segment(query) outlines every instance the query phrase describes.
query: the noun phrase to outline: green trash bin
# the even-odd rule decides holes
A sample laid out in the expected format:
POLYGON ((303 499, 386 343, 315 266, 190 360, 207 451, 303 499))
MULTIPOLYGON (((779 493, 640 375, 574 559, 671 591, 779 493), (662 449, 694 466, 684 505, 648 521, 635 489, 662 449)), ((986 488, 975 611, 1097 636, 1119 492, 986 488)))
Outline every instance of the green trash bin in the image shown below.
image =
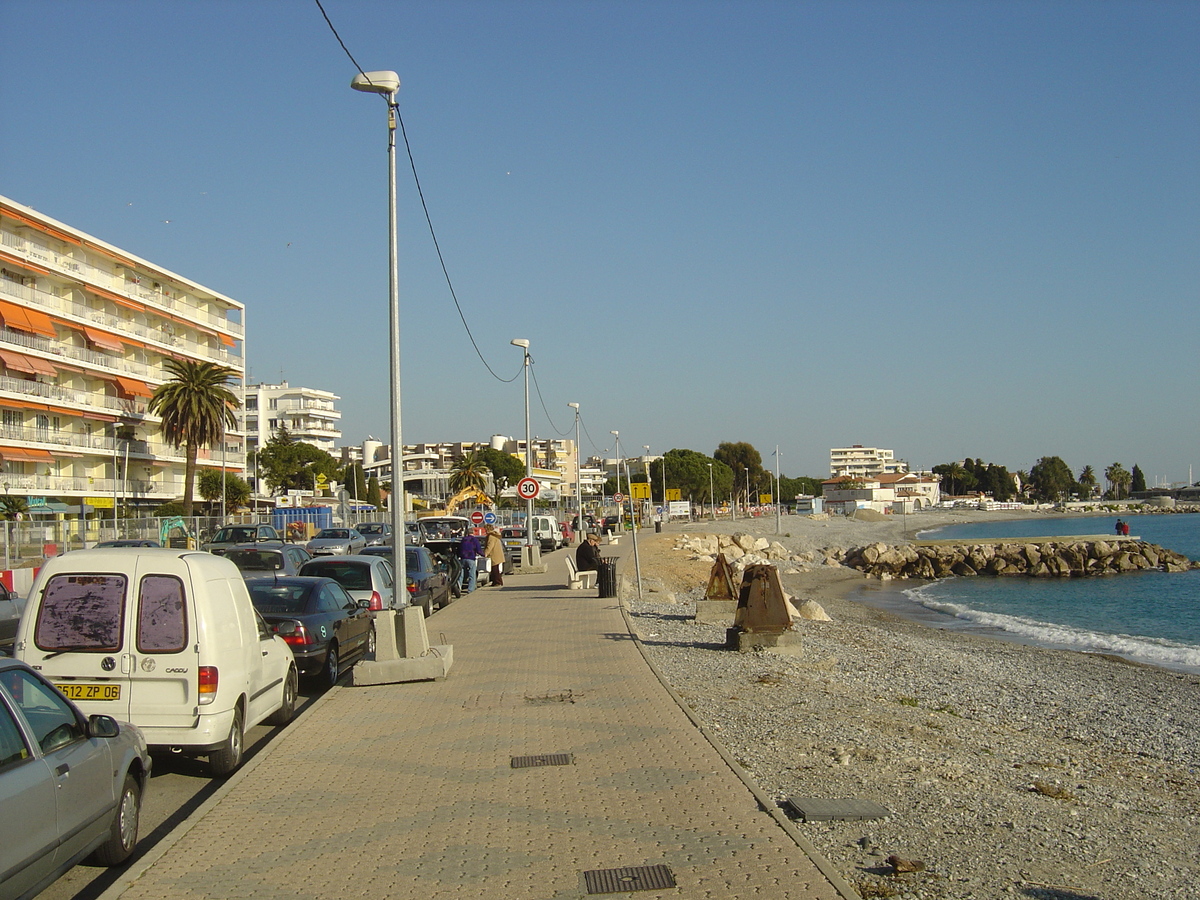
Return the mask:
POLYGON ((604 598, 617 597, 616 565, 618 557, 600 557, 597 577, 597 583, 599 590, 599 597, 604 598))

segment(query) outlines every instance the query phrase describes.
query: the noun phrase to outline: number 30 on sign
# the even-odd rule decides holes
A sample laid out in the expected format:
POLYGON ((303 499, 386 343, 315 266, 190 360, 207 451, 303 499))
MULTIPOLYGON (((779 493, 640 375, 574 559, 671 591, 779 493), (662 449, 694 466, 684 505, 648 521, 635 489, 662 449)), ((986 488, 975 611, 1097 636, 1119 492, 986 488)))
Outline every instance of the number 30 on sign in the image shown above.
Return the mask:
POLYGON ((522 479, 518 482, 517 491, 521 498, 527 500, 531 500, 536 498, 540 491, 540 483, 535 479, 528 477, 522 479))

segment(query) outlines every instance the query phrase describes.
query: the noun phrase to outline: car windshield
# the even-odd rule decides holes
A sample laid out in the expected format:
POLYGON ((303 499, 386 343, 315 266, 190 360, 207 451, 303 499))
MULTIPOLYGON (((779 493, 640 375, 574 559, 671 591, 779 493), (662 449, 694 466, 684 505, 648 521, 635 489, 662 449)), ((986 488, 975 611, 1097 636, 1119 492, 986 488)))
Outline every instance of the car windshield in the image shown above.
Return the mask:
POLYGON ((344 588, 348 590, 368 590, 372 589, 371 568, 369 563, 351 563, 340 561, 328 563, 322 561, 307 563, 300 569, 300 574, 325 577, 335 580, 344 588))
POLYGON ((262 614, 275 614, 292 615, 304 613, 312 585, 283 585, 271 583, 260 585, 251 585, 249 589, 254 607, 262 614))
POLYGON ((385 533, 385 526, 381 524, 371 523, 359 524, 358 529, 359 533, 365 535, 375 535, 385 533))
POLYGON ((223 555, 230 560, 240 569, 245 570, 282 570, 284 566, 283 554, 276 552, 247 549, 232 549, 223 555))
POLYGON ((256 529, 252 527, 226 527, 219 530, 213 538, 213 542, 221 542, 225 543, 234 542, 253 542, 257 535, 256 529))
POLYGON ((344 540, 349 538, 349 532, 344 529, 324 529, 316 535, 316 539, 340 539, 344 540))

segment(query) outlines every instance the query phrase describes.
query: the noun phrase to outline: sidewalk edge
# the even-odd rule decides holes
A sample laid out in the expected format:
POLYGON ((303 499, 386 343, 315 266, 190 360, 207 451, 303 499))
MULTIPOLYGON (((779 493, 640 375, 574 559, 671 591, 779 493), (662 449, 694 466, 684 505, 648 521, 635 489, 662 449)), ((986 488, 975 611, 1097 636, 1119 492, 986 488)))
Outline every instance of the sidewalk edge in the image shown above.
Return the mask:
POLYGON ((619 597, 619 605, 628 630, 644 661, 669 695, 734 773, 751 792, 759 804, 810 859, 844 900, 863 900, 860 896, 817 849, 795 826, 778 805, 771 800, 717 740, 713 733, 702 723, 665 678, 648 654, 631 620, 629 611, 624 597, 619 597))

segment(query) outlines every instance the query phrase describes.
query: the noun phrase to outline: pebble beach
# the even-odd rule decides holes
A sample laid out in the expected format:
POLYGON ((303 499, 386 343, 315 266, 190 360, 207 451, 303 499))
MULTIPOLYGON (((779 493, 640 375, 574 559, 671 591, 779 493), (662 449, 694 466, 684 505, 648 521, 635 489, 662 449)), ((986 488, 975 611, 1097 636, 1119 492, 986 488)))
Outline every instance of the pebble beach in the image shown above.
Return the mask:
POLYGON ((1042 648, 924 625, 848 598, 867 582, 861 574, 822 562, 824 549, 903 540, 906 531, 963 521, 994 520, 998 513, 955 510, 880 521, 783 517, 778 535, 774 518, 670 525, 660 534, 639 535, 642 599, 627 565, 620 590, 651 660, 707 730, 766 793, 782 805, 790 797, 873 800, 891 814, 879 819, 796 823, 862 896, 957 900, 1022 897, 1050 900, 1183 899, 1200 894, 1200 676, 1129 663, 1114 657, 1042 648), (692 619, 711 565, 673 548, 683 532, 693 535, 743 532, 777 540, 804 561, 780 566, 783 587, 798 603, 815 599, 833 621, 798 621, 802 644, 795 654, 728 651, 723 626, 699 625, 692 619), (911 862, 915 871, 896 873, 895 857, 911 862))

